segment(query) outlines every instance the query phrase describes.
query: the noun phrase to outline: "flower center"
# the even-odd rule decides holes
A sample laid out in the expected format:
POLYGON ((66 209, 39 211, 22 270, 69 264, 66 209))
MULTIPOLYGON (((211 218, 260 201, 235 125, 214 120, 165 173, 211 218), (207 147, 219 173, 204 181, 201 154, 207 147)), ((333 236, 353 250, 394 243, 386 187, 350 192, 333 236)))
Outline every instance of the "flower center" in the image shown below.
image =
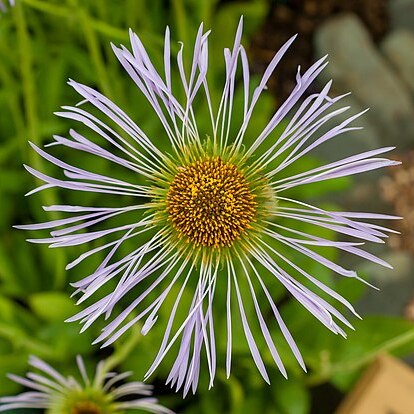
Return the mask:
POLYGON ((169 214, 169 218, 182 237, 186 237, 189 242, 193 242, 198 246, 220 247, 229 246, 249 227, 255 216, 257 205, 255 197, 251 192, 244 176, 234 164, 223 162, 220 157, 209 157, 203 160, 195 162, 185 167, 181 167, 172 182, 167 194, 167 210, 169 214))
POLYGON ((81 401, 83 402, 78 402, 73 406, 71 410, 71 414, 102 414, 102 412, 101 408, 96 405, 95 403, 88 401, 81 401))

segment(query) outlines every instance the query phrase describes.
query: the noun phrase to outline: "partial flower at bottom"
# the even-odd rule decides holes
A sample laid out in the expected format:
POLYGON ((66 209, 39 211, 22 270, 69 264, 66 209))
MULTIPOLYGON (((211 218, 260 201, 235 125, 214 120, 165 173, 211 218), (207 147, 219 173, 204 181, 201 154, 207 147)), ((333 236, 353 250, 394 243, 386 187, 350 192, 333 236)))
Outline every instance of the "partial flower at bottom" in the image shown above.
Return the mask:
POLYGON ((105 258, 93 272, 74 284, 80 303, 100 297, 69 321, 81 321, 85 330, 99 318, 111 318, 96 342, 110 345, 134 324, 141 323, 144 336, 156 324, 163 305, 164 336, 146 378, 153 373, 169 352, 177 355, 166 382, 179 389, 196 391, 201 371, 207 372, 212 387, 218 362, 222 360, 228 377, 231 371, 233 345, 235 328, 244 335, 256 366, 265 381, 270 382, 262 352, 269 352, 283 376, 288 375, 271 333, 278 327, 300 365, 306 369, 300 352, 280 313, 272 293, 275 284, 280 284, 325 326, 334 333, 346 336, 341 324, 352 327, 344 315, 322 297, 329 297, 356 315, 351 304, 303 266, 302 258, 325 267, 340 276, 362 280, 353 270, 342 267, 323 255, 326 249, 335 249, 389 267, 388 263, 360 248, 366 242, 382 243, 390 230, 368 221, 397 218, 373 213, 329 211, 296 198, 297 187, 399 164, 381 156, 393 147, 371 150, 310 169, 303 169, 302 159, 319 145, 359 128, 351 125, 362 113, 351 116, 330 129, 325 127, 350 107, 336 109, 343 96, 330 98, 330 81, 318 93, 304 94, 327 64, 324 56, 302 74, 299 68, 291 95, 276 110, 265 127, 257 132, 255 122, 256 106, 272 73, 294 40, 288 40, 275 55, 258 83, 252 89, 247 55, 241 43, 242 25, 240 20, 232 48, 224 50, 225 78, 221 96, 216 103, 210 94, 208 33, 201 24, 196 37, 190 66, 184 63, 182 43, 177 55, 179 82, 174 83, 169 28, 165 34, 163 72, 157 71, 138 36, 130 31, 131 49, 113 46, 115 55, 139 90, 144 94, 164 132, 151 138, 120 107, 96 90, 72 80, 68 83, 81 95, 82 101, 79 106, 66 106, 56 115, 76 122, 89 129, 87 136, 71 129, 68 137, 54 136, 53 144, 90 157, 87 169, 72 165, 32 144, 39 155, 63 171, 64 178, 54 178, 27 165, 26 169, 45 184, 32 192, 57 187, 81 193, 104 193, 112 203, 105 206, 56 205, 44 207, 48 211, 64 213, 66 218, 40 224, 17 226, 27 230, 52 229, 50 238, 30 240, 56 247, 76 246, 94 242, 94 246, 67 265, 69 270, 97 252, 106 252, 105 258), (113 164, 105 172, 94 170, 94 162, 101 158, 113 164), (216 354, 217 335, 225 339, 226 355, 216 354), (349 240, 337 241, 322 237, 327 231, 341 234, 349 240), (241 86, 241 100, 234 97, 237 84, 241 86), (116 175, 121 168, 127 171, 128 179, 116 175), (130 253, 119 254, 126 244, 130 246, 130 253), (113 284, 110 293, 101 294, 109 284, 113 284), (268 349, 259 349, 258 337, 268 349), (110 224, 123 218, 123 224, 110 224), (118 304, 127 302, 118 312, 118 304))
MULTIPOLYGON (((0 0, 0 12, 6 12, 8 8, 7 4, 2 0, 0 0)), ((8 3, 10 7, 13 7, 15 4, 15 0, 9 0, 8 3)))
POLYGON ((4 397, 0 398, 0 412, 22 408, 35 409, 44 409, 47 414, 119 414, 127 412, 131 409, 138 409, 157 414, 174 414, 170 410, 158 404, 156 399, 152 397, 152 386, 137 382, 124 382, 133 373, 125 372, 120 374, 104 371, 105 364, 102 360, 97 366, 95 375, 92 379, 88 376, 82 357, 77 357, 77 363, 82 380, 79 381, 73 377, 65 377, 45 362, 35 357, 31 357, 28 363, 38 371, 27 373, 26 378, 9 374, 9 378, 30 390, 16 396, 4 397))

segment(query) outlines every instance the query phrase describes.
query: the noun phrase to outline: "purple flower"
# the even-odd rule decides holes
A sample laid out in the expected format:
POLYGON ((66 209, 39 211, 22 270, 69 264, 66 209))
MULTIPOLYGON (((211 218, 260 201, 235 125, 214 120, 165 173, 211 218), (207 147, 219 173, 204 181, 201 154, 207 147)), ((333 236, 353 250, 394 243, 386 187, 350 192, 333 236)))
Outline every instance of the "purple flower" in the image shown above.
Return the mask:
MULTIPOLYGON (((7 7, 8 7, 5 3, 4 5, 4 1, 0 0, 0 12, 5 12, 7 11, 7 7)), ((9 0, 8 2, 10 7, 16 6, 15 5, 15 0, 9 0)))
POLYGON ((14 396, 0 398, 0 412, 22 408, 39 409, 47 409, 46 413, 97 414, 111 414, 122 413, 130 409, 138 409, 157 414, 173 414, 173 412, 159 405, 156 399, 152 397, 152 386, 137 382, 124 382, 133 373, 125 372, 120 374, 106 371, 104 361, 98 363, 93 380, 89 378, 82 358, 78 355, 77 362, 82 381, 79 381, 73 377, 65 377, 48 364, 36 357, 31 357, 29 361, 30 365, 40 372, 29 372, 25 378, 9 374, 10 379, 31 390, 14 396))
POLYGON ((316 147, 349 131, 360 129, 350 124, 363 113, 355 114, 322 134, 322 127, 350 108, 332 109, 343 97, 329 98, 331 81, 318 93, 305 97, 305 92, 327 64, 325 55, 302 74, 298 68, 295 86, 287 100, 280 105, 263 130, 258 133, 252 127, 256 105, 271 75, 295 38, 289 39, 274 56, 258 85, 252 91, 247 54, 241 44, 242 24, 241 20, 231 49, 224 49, 226 71, 223 90, 217 106, 210 94, 208 78, 208 33, 201 24, 196 37, 189 74, 185 69, 182 43, 177 55, 179 83, 173 83, 169 28, 165 34, 163 74, 157 71, 138 36, 130 31, 131 49, 113 46, 114 53, 139 90, 144 94, 163 127, 164 135, 150 138, 134 121, 113 102, 94 89, 71 80, 69 84, 82 96, 82 106, 66 106, 57 115, 77 122, 91 130, 87 137, 71 129, 68 137, 55 136, 53 144, 90 154, 90 170, 70 165, 32 144, 40 156, 62 169, 66 178, 56 179, 27 166, 27 171, 46 183, 32 192, 54 186, 81 192, 105 193, 119 200, 120 207, 53 205, 44 210, 67 213, 67 218, 39 224, 18 226, 26 230, 51 229, 51 238, 30 240, 55 247, 74 246, 106 239, 68 264, 69 270, 96 252, 107 251, 106 257, 95 271, 73 285, 81 303, 92 297, 110 282, 116 281, 116 288, 69 320, 82 322, 84 331, 100 317, 112 318, 96 341, 110 345, 133 325, 142 320, 142 333, 146 335, 157 321, 160 307, 167 301, 170 305, 164 337, 146 378, 154 372, 175 343, 177 354, 167 382, 186 393, 197 388, 202 354, 206 355, 211 387, 216 373, 216 334, 227 336, 226 371, 230 376, 234 318, 239 317, 253 360, 266 382, 269 378, 255 337, 262 336, 280 372, 288 376, 267 324, 277 324, 300 365, 305 369, 301 355, 272 297, 271 283, 278 282, 325 326, 336 334, 346 336, 339 323, 352 327, 346 318, 329 303, 299 281, 306 280, 356 314, 350 303, 299 265, 295 259, 299 253, 342 276, 361 280, 356 273, 333 262, 317 251, 320 246, 338 249, 388 267, 386 262, 361 249, 365 241, 381 243, 389 230, 365 220, 397 218, 380 214, 328 211, 288 196, 286 191, 295 187, 399 164, 378 156, 393 149, 389 147, 369 151, 292 175, 287 174, 288 169, 316 147), (147 240, 122 257, 118 255, 119 246, 138 236, 147 240), (96 157, 113 162, 113 170, 104 175, 93 170, 96 157), (328 229, 350 237, 349 241, 331 241, 320 236, 320 229, 328 229), (114 309, 131 291, 136 298, 118 314, 114 309), (244 104, 236 106, 235 87, 240 79, 244 104), (130 172, 130 180, 117 178, 115 171, 122 167, 130 172), (227 319, 224 328, 215 326, 217 311, 227 319), (111 218, 123 216, 125 225, 111 225, 111 218), (263 309, 270 309, 275 320, 265 321, 263 309), (174 92, 181 87, 185 98, 181 101, 174 92), (89 230, 96 224, 105 225, 105 229, 89 230), (169 146, 168 152, 159 148, 160 142, 169 146), (246 137, 251 136, 253 131, 253 144, 247 144, 246 137), (94 108, 92 113, 83 107, 87 104, 94 108), (252 331, 252 321, 261 328, 252 331), (253 310, 246 313, 246 304, 253 310))

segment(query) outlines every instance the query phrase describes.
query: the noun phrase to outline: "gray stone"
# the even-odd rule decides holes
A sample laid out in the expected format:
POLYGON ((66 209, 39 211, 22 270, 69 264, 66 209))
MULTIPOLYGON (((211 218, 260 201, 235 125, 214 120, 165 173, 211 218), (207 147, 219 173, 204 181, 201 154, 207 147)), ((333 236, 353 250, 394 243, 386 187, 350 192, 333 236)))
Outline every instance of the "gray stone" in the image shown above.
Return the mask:
POLYGON ((408 147, 414 143, 414 106, 407 88, 395 73, 386 59, 377 50, 362 22, 355 16, 351 14, 346 14, 330 19, 320 27, 315 36, 315 44, 318 56, 328 53, 330 62, 324 73, 325 79, 332 79, 339 93, 351 91, 354 97, 362 107, 370 107, 371 109, 364 117, 380 131, 379 141, 384 145, 395 145, 400 148, 408 147))
POLYGON ((414 32, 407 30, 397 30, 390 33, 384 40, 381 45, 381 49, 399 74, 401 78, 414 94, 414 32))
POLYGON ((414 30, 414 0, 390 0, 389 3, 389 7, 391 26, 392 28, 399 29, 403 28, 406 29, 414 30))
POLYGON ((392 270, 379 266, 367 262, 360 266, 358 273, 366 277, 369 281, 381 290, 367 289, 364 295, 356 305, 356 309, 361 315, 372 314, 385 314, 398 316, 402 316, 407 305, 413 298, 414 286, 414 279, 412 276, 412 271, 414 264, 414 260, 410 254, 401 252, 392 252, 387 255, 379 254, 382 258, 390 263, 395 268, 392 270))

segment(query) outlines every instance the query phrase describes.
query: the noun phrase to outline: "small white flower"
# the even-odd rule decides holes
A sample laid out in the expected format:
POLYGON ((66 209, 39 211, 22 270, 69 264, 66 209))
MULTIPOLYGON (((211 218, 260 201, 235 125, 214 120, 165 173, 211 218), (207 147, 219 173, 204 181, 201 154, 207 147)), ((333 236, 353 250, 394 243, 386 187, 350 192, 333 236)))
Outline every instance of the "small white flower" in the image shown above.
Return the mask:
POLYGON ((82 381, 79 381, 73 377, 65 377, 48 364, 35 357, 30 357, 29 364, 41 372, 28 372, 25 378, 9 374, 10 379, 31 390, 15 396, 0 398, 0 412, 21 408, 40 409, 45 409, 47 414, 120 414, 134 408, 157 414, 173 414, 173 412, 159 405, 156 399, 152 397, 152 386, 137 382, 124 382, 133 373, 129 372, 118 374, 114 372, 106 372, 104 368, 104 361, 98 363, 94 378, 90 379, 88 375, 82 358, 78 355, 77 362, 82 381))

